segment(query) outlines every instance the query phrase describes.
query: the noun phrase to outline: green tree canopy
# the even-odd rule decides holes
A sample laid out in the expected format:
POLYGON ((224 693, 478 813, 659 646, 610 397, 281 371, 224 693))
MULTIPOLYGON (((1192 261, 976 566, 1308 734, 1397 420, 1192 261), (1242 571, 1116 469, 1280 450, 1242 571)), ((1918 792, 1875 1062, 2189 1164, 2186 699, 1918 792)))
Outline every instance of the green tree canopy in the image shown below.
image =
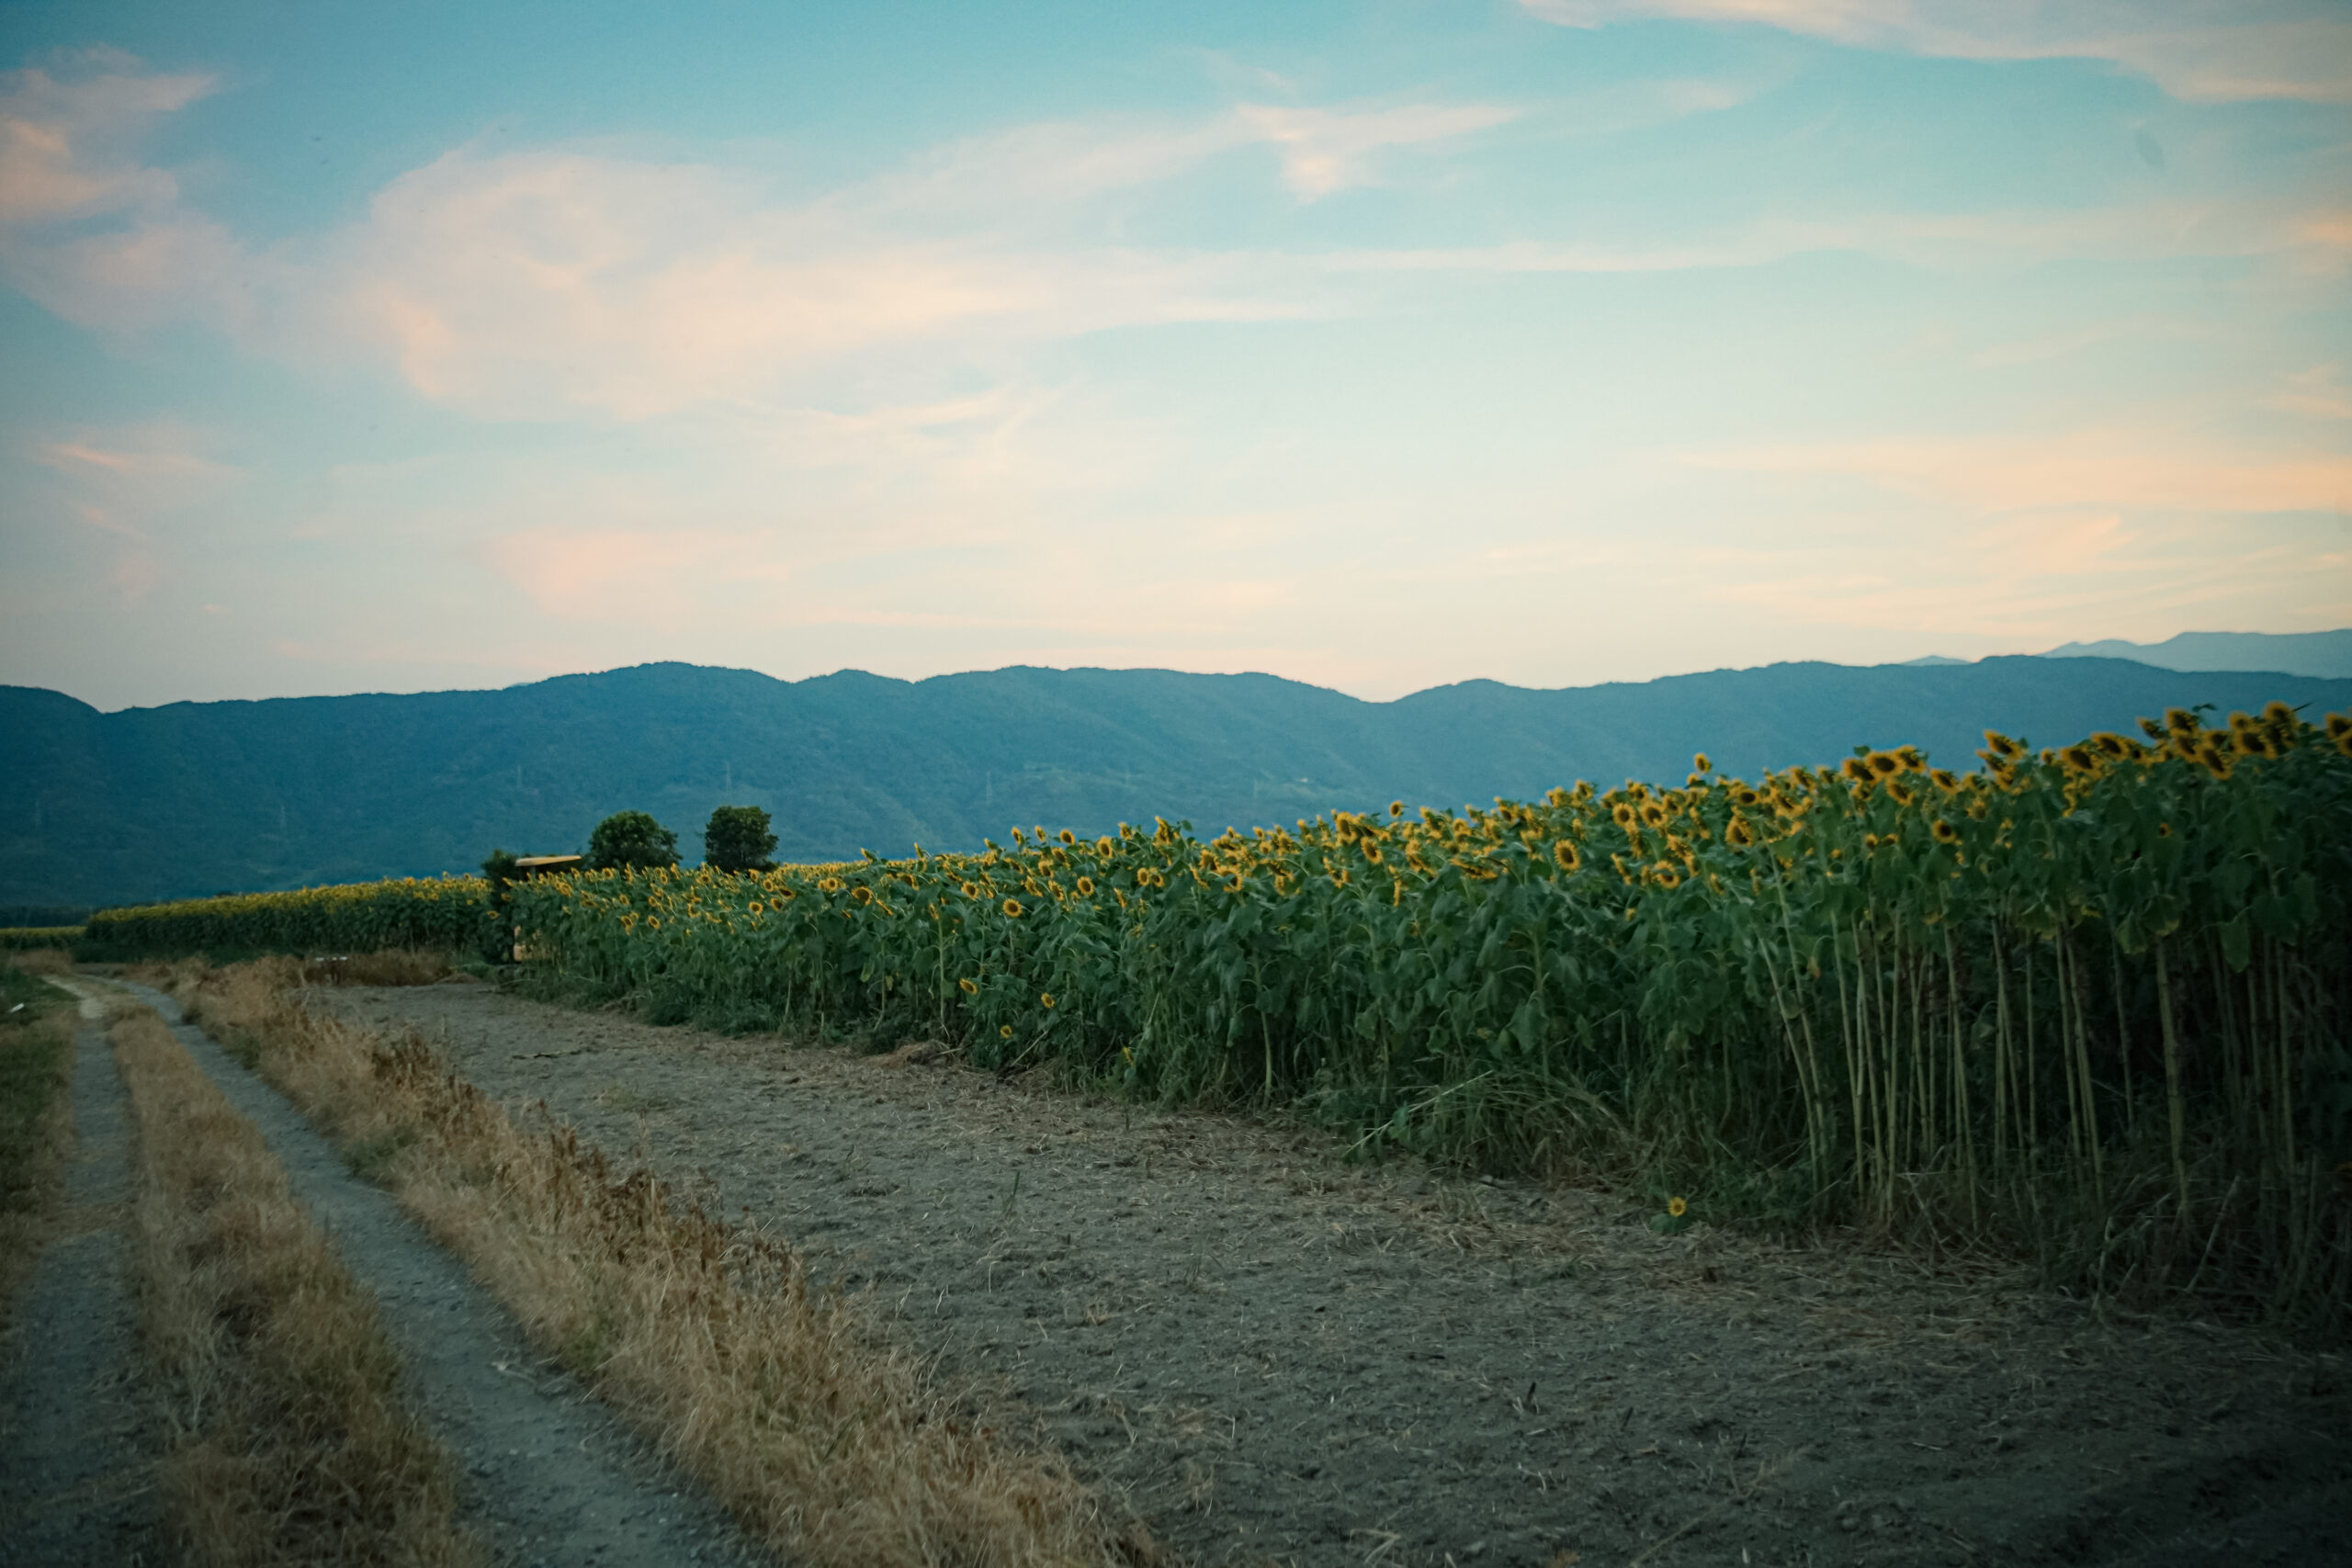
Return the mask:
POLYGON ((650 814, 640 811, 623 811, 605 818, 591 833, 586 859, 589 869, 647 869, 674 866, 678 861, 676 833, 662 826, 650 814))
POLYGON ((712 812, 705 830, 706 863, 723 872, 739 872, 773 869, 772 854, 778 841, 766 809, 749 806, 721 806, 712 812))

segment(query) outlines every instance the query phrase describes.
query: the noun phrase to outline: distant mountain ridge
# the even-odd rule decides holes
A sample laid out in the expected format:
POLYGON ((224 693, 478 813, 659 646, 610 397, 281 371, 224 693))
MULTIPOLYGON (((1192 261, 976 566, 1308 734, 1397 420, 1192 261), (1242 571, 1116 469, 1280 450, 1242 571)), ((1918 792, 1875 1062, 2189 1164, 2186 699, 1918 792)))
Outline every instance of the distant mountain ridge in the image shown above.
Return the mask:
POLYGON ((1986 726, 2052 744, 2185 704, 2253 709, 2273 697, 2322 711, 2352 711, 2352 681, 2245 672, 2177 673, 2132 660, 2016 657, 1954 665, 1851 667, 1804 662, 1548 692, 1475 680, 1377 704, 1272 676, 1019 668, 903 682, 852 671, 790 683, 751 671, 662 663, 487 691, 174 705, 106 714, 52 690, 0 686, 0 904, 95 904, 472 869, 494 844, 522 852, 574 850, 611 810, 651 809, 698 858, 700 826, 718 804, 764 806, 775 817, 780 858, 807 861, 972 847, 1018 823, 1102 832, 1120 821, 1191 818, 1204 833, 1402 800, 1442 807, 1532 795, 1579 778, 1680 780, 1699 750, 1731 773, 1838 761, 1855 744, 1917 743, 1944 763, 1968 768, 1986 726))
POLYGON ((2155 644, 2138 644, 2118 639, 2068 643, 2039 656, 2046 658, 2095 658, 2129 660, 2181 671, 2274 671, 2326 679, 2352 678, 2352 628, 2316 632, 2286 634, 2212 632, 2187 632, 2155 644))

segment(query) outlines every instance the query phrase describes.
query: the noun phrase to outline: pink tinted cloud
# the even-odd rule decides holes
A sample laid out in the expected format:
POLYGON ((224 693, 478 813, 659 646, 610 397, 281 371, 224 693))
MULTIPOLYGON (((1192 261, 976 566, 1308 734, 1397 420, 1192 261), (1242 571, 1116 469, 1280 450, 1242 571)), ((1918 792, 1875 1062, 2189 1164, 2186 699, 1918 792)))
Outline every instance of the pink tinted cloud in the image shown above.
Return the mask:
POLYGON ((113 51, 92 51, 69 58, 59 74, 34 68, 0 75, 0 226, 17 226, 167 204, 177 197, 177 183, 163 170, 141 166, 130 153, 130 142, 155 120, 210 94, 218 85, 209 74, 152 74, 136 60, 113 51))
POLYGON ((2218 6, 2208 0, 2075 0, 2061 6, 2036 0, 1519 0, 1528 14, 1562 26, 1589 28, 1621 21, 1657 18, 1769 27, 1859 47, 1972 60, 2088 59, 2109 61, 2152 79, 2176 97, 2198 102, 2278 98, 2352 102, 2352 23, 2338 7, 2260 0, 2218 6))

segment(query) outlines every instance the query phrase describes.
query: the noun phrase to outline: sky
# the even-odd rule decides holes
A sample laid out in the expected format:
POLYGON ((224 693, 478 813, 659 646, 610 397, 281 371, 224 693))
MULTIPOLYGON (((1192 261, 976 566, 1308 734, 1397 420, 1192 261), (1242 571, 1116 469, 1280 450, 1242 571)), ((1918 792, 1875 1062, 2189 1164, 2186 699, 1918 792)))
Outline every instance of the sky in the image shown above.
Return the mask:
POLYGON ((1547 688, 1807 658, 1859 664, 2208 630, 2304 631, 2352 625, 2352 8, 2338 0, 1288 0, 1283 5, 293 4, 0 0, 0 682, 53 687, 96 705, 490 686, 667 659, 804 677, 852 667, 905 678, 1016 664, 1266 671, 1378 700, 1473 677, 1547 688))

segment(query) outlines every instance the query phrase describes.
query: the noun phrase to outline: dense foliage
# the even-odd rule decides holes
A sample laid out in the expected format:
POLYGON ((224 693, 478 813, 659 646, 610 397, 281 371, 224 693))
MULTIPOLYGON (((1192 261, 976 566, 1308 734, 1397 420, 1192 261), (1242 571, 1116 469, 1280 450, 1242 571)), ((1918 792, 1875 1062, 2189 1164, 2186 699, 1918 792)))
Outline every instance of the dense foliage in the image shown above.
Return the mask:
POLYGON ((114 960, 208 953, 217 957, 249 953, 352 953, 400 947, 455 951, 477 948, 490 908, 488 885, 478 877, 399 879, 281 893, 234 896, 100 911, 92 917, 82 948, 92 958, 114 960))
POLYGON ((597 870, 640 870, 675 867, 679 858, 676 834, 645 811, 627 810, 606 817, 591 832, 586 856, 588 868, 597 870))
POLYGON ((713 810, 705 829, 706 864, 726 873, 775 870, 772 856, 778 841, 768 813, 761 807, 747 806, 722 806, 713 810))
POLYGON ((1743 782, 1699 766, 1680 787, 1575 788, 1461 814, 1346 814, 1203 842, 1170 823, 1094 838, 1014 831, 1009 848, 732 875, 705 871, 587 874, 516 889, 515 920, 553 971, 671 1015, 808 1031, 944 1035, 987 1066, 1062 1058, 1152 1096, 1298 1103, 1382 1142, 1498 1167, 1638 1168, 1706 1213, 1842 1219, 2022 1241, 2056 1274, 2118 1292, 2221 1287, 2276 1310, 2342 1323, 2352 1257, 2352 721, 2332 716, 2324 734, 2277 705, 2216 729, 2177 709, 2143 741, 2113 733, 2036 756, 1997 735, 1964 776, 1905 748, 1743 782))

